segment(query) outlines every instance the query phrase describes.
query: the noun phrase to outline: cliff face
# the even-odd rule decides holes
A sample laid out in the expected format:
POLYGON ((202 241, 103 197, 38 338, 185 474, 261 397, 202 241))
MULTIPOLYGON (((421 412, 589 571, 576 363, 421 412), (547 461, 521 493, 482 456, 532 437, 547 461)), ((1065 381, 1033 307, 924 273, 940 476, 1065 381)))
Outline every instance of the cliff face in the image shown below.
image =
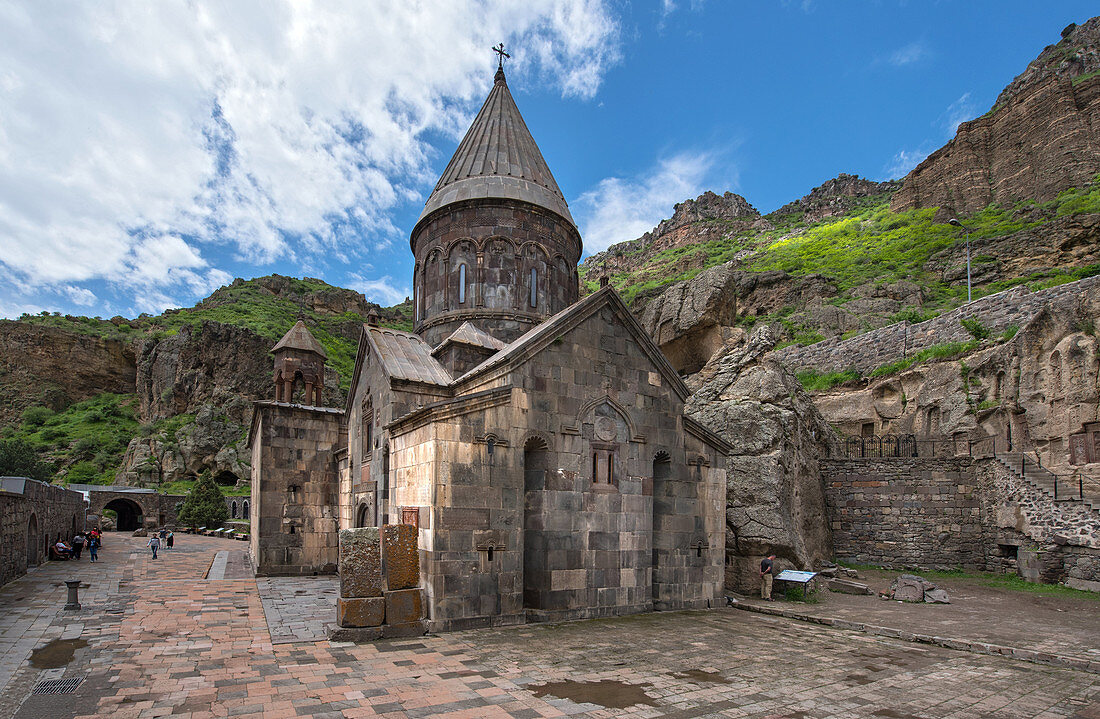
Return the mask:
POLYGON ((697 386, 684 411, 719 434, 734 447, 727 465, 727 555, 726 586, 747 593, 758 586, 759 559, 773 552, 786 564, 803 569, 815 568, 832 556, 832 537, 825 516, 824 487, 817 458, 825 455, 826 445, 833 441, 833 433, 792 373, 766 356, 776 340, 765 325, 756 329, 744 344, 713 359, 697 376, 697 386))
MULTIPOLYGON (((589 280, 594 280, 603 275, 616 273, 635 268, 646 259, 664 250, 702 243, 720 236, 768 224, 761 221, 760 213, 741 196, 727 191, 722 196, 709 191, 694 199, 675 204, 672 218, 661 221, 654 229, 637 239, 617 244, 584 260, 580 267, 582 274, 589 280)), ((672 270, 680 272, 699 266, 697 257, 688 257, 672 270)))
POLYGON ((0 401, 0 425, 14 424, 27 407, 38 404, 47 406, 55 410, 104 392, 123 394, 133 392, 136 374, 135 351, 129 342, 78 333, 57 328, 36 326, 17 321, 1 320, 0 325, 0 387, 3 397, 0 401))
POLYGON ((852 209, 854 200, 888 194, 897 190, 902 182, 896 180, 877 182, 861 178, 857 175, 842 173, 817 187, 805 196, 778 209, 774 214, 783 215, 802 212, 807 220, 813 222, 829 217, 843 214, 852 209))
POLYGON ((927 207, 945 207, 945 214, 970 214, 993 202, 1007 204, 1017 200, 1051 201, 1064 189, 1090 184, 1100 168, 1100 74, 1100 18, 1094 18, 1080 26, 1070 26, 1060 42, 1047 48, 1003 90, 992 109, 983 117, 961 124, 954 139, 931 155, 904 178, 901 189, 893 196, 892 207, 895 211, 927 207))

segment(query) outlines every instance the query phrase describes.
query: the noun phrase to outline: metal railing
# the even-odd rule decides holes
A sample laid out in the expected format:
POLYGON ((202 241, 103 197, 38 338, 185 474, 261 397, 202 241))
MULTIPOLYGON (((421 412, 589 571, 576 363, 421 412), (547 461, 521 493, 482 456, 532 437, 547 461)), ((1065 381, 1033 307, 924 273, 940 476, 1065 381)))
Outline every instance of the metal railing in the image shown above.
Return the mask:
POLYGON ((1011 441, 1001 437, 989 436, 974 439, 963 437, 932 439, 918 439, 912 434, 898 435, 849 436, 843 438, 838 451, 827 450, 826 456, 840 458, 943 458, 970 457, 978 459, 997 458, 1008 468, 1018 473, 1021 479, 1027 480, 1030 471, 1033 482, 1041 487, 1044 482, 1049 484, 1055 500, 1066 499, 1084 500, 1084 481, 1079 472, 1074 475, 1058 474, 1043 466, 1037 453, 1033 459, 1023 452, 1015 449, 1011 441))

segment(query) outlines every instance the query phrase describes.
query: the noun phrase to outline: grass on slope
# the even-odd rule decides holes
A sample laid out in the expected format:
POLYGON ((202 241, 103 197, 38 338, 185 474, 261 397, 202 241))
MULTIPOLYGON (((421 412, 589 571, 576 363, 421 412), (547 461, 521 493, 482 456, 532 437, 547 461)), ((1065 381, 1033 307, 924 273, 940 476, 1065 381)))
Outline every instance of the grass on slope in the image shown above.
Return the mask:
MULTIPOLYGON (((667 249, 653 255, 637 268, 608 278, 628 302, 655 293, 667 285, 693 277, 703 269, 741 257, 745 269, 754 271, 781 270, 793 275, 821 274, 834 281, 841 295, 833 301, 843 304, 853 288, 870 283, 890 283, 906 279, 924 287, 929 297, 925 307, 942 311, 959 305, 965 298, 965 284, 946 284, 937 272, 926 270, 927 263, 940 251, 965 243, 966 231, 933 220, 935 209, 922 209, 896 213, 889 210, 889 195, 864 199, 846 214, 807 224, 801 212, 765 216, 773 228, 765 231, 731 229, 735 223, 721 220, 708 221, 713 227, 730 226, 731 231, 709 241, 667 249)), ((1009 207, 993 203, 965 220, 972 239, 1004 236, 1045 224, 1049 219, 1025 220, 1036 207, 1048 218, 1100 212, 1100 174, 1088 187, 1067 189, 1050 203, 1021 202, 1009 207)), ((1067 270, 1048 270, 975 288, 977 297, 1020 284, 1039 289, 1100 273, 1100 266, 1067 270)), ((586 279, 585 286, 592 290, 597 284, 586 279)))
POLYGON ((21 438, 34 448, 45 461, 53 463, 58 470, 64 470, 65 481, 71 483, 112 484, 130 439, 138 433, 139 427, 135 412, 137 404, 136 396, 105 393, 91 399, 74 404, 61 412, 55 412, 43 406, 30 407, 24 412, 22 425, 4 428, 3 436, 21 438))

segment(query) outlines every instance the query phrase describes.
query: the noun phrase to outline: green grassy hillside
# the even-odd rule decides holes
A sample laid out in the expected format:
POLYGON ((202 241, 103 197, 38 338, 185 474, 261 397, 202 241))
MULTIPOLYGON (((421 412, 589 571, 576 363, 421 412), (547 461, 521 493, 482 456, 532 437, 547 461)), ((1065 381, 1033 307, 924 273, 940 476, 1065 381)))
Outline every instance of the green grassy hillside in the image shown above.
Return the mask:
MULTIPOLYGON (((840 294, 829 301, 839 305, 853 298, 852 289, 871 283, 885 284, 904 279, 916 283, 926 291, 925 312, 941 312, 965 301, 966 285, 945 282, 941 274, 928 266, 938 253, 964 244, 966 231, 936 220, 934 208, 892 213, 888 195, 860 199, 848 213, 809 223, 801 213, 771 214, 764 217, 771 228, 723 232, 736 223, 710 219, 705 236, 713 239, 672 248, 648 255, 645 250, 634 250, 631 269, 610 274, 610 281, 629 302, 643 301, 673 283, 691 278, 706 268, 737 259, 741 269, 752 271, 781 270, 795 276, 819 273, 833 282, 840 294)), ((1001 237, 1039 227, 1061 217, 1100 212, 1100 175, 1088 187, 1068 189, 1050 203, 1020 202, 1010 208, 993 204, 964 220, 974 240, 1001 237)), ((1099 266, 1060 268, 1045 268, 1025 276, 1004 278, 977 287, 977 297, 1025 283, 1035 287, 1049 286, 1097 273, 1099 266)), ((590 292, 599 287, 594 278, 582 278, 590 292)), ((979 265, 997 258, 976 256, 972 263, 979 265)))

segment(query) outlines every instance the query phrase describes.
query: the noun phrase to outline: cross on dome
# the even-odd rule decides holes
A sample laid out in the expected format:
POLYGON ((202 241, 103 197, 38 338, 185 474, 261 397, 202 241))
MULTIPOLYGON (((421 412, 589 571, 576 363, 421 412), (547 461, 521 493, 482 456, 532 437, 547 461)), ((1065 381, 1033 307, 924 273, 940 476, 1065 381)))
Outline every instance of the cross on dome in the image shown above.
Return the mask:
POLYGON ((498 69, 502 70, 503 66, 503 58, 510 58, 510 54, 507 53, 504 48, 503 43, 499 43, 499 44, 491 49, 498 54, 498 69))

